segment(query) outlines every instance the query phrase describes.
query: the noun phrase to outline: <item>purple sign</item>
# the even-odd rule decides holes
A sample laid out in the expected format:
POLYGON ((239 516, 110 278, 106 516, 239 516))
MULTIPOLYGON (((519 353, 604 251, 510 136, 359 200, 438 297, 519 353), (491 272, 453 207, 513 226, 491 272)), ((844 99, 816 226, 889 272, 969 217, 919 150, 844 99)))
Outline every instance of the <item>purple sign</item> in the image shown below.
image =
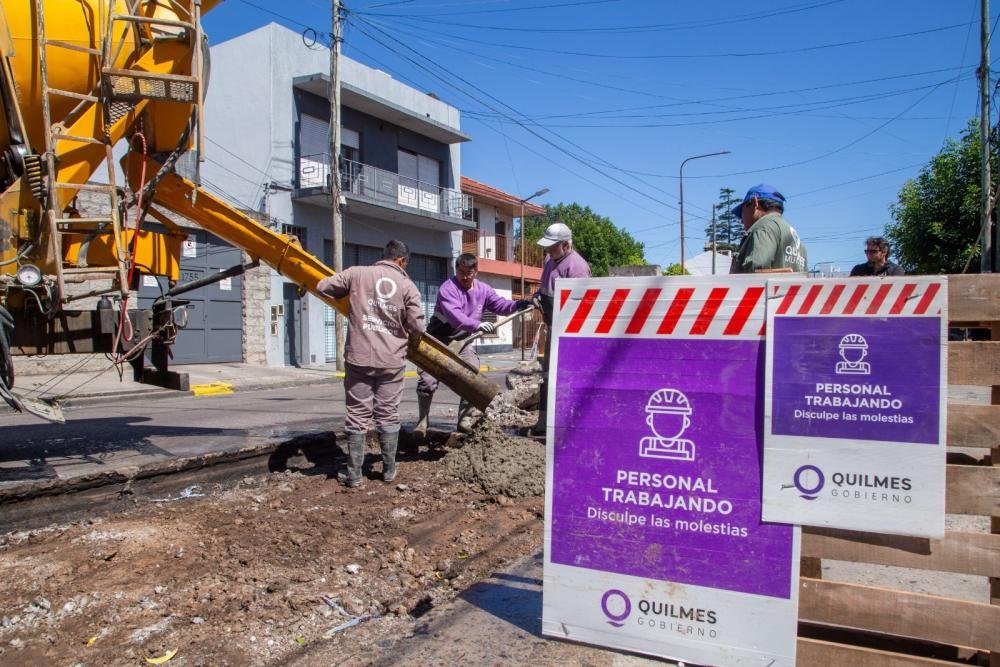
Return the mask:
POLYGON ((634 576, 788 599, 790 595, 793 526, 761 523, 762 392, 765 348, 761 340, 726 340, 561 338, 558 342, 558 377, 556 391, 551 555, 551 562, 634 576))
POLYGON ((774 434, 933 444, 939 444, 939 424, 941 336, 940 323, 936 318, 784 317, 774 319, 773 410, 772 430, 774 434))

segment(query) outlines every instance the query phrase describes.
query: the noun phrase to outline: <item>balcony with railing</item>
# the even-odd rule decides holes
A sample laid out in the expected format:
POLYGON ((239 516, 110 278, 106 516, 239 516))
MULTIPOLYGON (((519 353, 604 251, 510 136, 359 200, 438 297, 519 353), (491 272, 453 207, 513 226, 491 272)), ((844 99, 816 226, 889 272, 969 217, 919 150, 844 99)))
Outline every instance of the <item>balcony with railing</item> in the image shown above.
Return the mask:
MULTIPOLYGON (((480 230, 462 230, 462 251, 474 254, 480 258, 505 262, 521 263, 521 250, 518 238, 492 234, 492 235, 483 234, 480 230)), ((525 244, 525 258, 524 263, 526 267, 542 268, 544 261, 544 250, 535 243, 525 244)))
MULTIPOLYGON (((385 217, 391 211, 390 218, 400 222, 447 231, 468 230, 473 218, 473 197, 459 191, 423 182, 353 160, 341 159, 341 191, 349 203, 348 210, 377 217, 385 217)), ((298 176, 295 195, 298 200, 329 206, 330 182, 330 166, 328 154, 301 156, 298 161, 298 176)))

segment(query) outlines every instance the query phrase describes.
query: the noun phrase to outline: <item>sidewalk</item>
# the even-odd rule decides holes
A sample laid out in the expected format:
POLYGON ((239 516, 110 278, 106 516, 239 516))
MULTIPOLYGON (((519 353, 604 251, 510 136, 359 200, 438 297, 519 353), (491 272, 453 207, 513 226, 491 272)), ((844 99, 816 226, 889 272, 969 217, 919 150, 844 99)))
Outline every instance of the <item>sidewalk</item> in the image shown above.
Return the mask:
MULTIPOLYGON (((15 358, 15 392, 23 396, 34 398, 57 399, 63 405, 82 405, 126 397, 138 399, 177 396, 180 392, 135 382, 132 378, 132 368, 126 365, 124 377, 119 378, 117 369, 102 358, 93 357, 61 364, 56 361, 46 366, 20 371, 15 358)), ((301 367, 248 365, 243 363, 221 363, 213 364, 172 365, 171 370, 189 375, 191 393, 195 395, 227 394, 242 391, 342 382, 343 373, 337 371, 333 364, 314 365, 301 367)), ((481 354, 482 371, 507 371, 517 367, 521 360, 521 351, 481 354)), ((416 377, 416 366, 407 362, 407 377, 416 377)))

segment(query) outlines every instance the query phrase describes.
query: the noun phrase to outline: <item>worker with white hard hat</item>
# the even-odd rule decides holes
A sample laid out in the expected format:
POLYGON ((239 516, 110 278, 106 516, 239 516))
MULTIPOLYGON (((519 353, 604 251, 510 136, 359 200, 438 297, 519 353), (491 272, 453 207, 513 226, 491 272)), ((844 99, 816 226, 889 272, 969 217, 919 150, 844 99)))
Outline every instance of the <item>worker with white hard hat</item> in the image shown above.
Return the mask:
POLYGON ((543 237, 536 243, 545 249, 546 258, 544 264, 539 289, 532 298, 542 311, 544 320, 549 329, 545 344, 544 356, 541 363, 544 374, 540 388, 538 421, 531 428, 532 434, 540 435, 546 433, 547 414, 548 374, 552 335, 551 329, 554 306, 555 283, 558 278, 587 278, 592 276, 588 262, 572 247, 572 231, 566 224, 557 222, 548 226, 543 237))

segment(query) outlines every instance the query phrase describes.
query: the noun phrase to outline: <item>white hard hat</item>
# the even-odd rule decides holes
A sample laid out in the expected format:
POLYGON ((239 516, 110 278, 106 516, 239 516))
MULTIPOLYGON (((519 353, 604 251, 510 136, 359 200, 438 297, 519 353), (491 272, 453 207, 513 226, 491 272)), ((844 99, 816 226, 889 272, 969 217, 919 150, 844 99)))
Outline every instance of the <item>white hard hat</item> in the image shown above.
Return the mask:
POLYGON ((548 247, 557 243, 565 241, 570 241, 572 238, 572 232, 568 226, 563 223, 554 223, 546 229, 544 236, 536 242, 543 247, 548 247))
POLYGON ((860 348, 867 349, 868 345, 866 340, 862 336, 858 334, 851 333, 843 336, 840 342, 840 347, 847 348, 860 348))
POLYGON ((648 400, 646 408, 646 412, 653 412, 672 413, 690 415, 692 412, 689 402, 685 395, 679 391, 674 389, 659 389, 648 400))

